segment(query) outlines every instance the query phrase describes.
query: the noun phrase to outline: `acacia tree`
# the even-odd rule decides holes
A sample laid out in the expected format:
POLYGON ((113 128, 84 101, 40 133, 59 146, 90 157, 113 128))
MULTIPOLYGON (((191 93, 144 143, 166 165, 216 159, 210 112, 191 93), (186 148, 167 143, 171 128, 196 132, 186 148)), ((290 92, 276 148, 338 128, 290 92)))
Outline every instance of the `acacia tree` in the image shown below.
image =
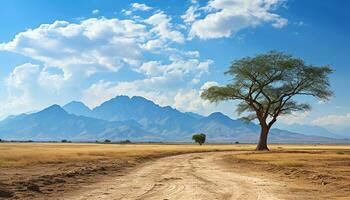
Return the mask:
POLYGON ((199 144, 199 145, 203 145, 201 144, 205 143, 206 139, 206 135, 202 133, 198 133, 200 134, 195 134, 192 136, 192 140, 193 140, 199 144))
POLYGON ((268 134, 271 128, 279 116, 290 114, 293 112, 304 111, 311 109, 310 105, 306 103, 298 103, 295 98, 297 95, 305 95, 312 96, 323 101, 328 100, 333 94, 330 87, 328 75, 332 73, 332 69, 328 66, 316 66, 306 64, 303 60, 280 52, 272 51, 265 54, 261 54, 254 57, 248 57, 234 61, 225 74, 233 76, 233 82, 224 86, 213 86, 203 91, 201 97, 212 102, 218 102, 228 100, 239 100, 236 110, 239 115, 245 115, 241 118, 249 121, 256 120, 260 123, 261 129, 260 138, 256 150, 268 150, 267 143, 268 134))

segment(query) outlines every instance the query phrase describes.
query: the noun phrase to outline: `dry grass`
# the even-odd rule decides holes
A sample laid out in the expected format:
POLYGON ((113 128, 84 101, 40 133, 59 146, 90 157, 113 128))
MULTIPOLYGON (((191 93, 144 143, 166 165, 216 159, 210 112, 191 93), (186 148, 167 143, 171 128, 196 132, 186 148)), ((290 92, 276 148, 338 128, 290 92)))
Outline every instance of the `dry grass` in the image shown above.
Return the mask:
POLYGON ((114 159, 130 157, 135 157, 151 155, 159 155, 173 153, 197 152, 208 151, 239 150, 249 150, 254 149, 254 145, 205 145, 201 146, 197 145, 175 145, 141 144, 128 145, 112 144, 82 144, 44 143, 0 143, 0 167, 16 167, 29 166, 41 164, 52 164, 82 161, 87 161, 103 159, 114 159))
POLYGON ((350 146, 336 146, 332 149, 329 145, 326 150, 322 150, 323 148, 314 149, 306 148, 309 150, 296 151, 288 152, 288 148, 286 152, 280 152, 278 151, 266 153, 259 153, 234 155, 235 159, 245 160, 257 163, 265 163, 274 165, 282 167, 303 167, 314 170, 320 169, 327 170, 335 172, 344 164, 350 164, 350 146))
MULTIPOLYGON (((82 161, 87 161, 105 159, 113 159, 129 157, 135 157, 151 155, 159 155, 173 153, 200 152, 206 151, 241 150, 254 150, 255 145, 250 144, 228 145, 205 145, 201 146, 197 145, 155 144, 132 144, 128 145, 112 144, 67 143, 0 143, 0 167, 16 167, 29 166, 41 164, 52 164, 82 161)), ((349 155, 346 150, 350 150, 350 146, 340 145, 270 145, 270 150, 338 150, 330 157, 348 157, 349 155)), ((282 164, 290 166, 296 166, 304 164, 301 160, 297 160, 300 156, 306 158, 316 156, 305 154, 306 155, 299 154, 295 156, 286 154, 280 155, 277 154, 273 155, 267 154, 257 155, 244 155, 246 159, 269 160, 275 164, 282 164)), ((324 154, 320 156, 324 159, 324 154)))

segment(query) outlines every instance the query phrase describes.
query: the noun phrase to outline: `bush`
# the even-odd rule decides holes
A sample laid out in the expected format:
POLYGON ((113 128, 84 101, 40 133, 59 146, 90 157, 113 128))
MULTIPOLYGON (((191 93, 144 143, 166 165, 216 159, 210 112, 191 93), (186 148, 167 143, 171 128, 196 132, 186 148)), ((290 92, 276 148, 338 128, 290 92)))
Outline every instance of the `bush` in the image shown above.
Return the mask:
POLYGON ((129 144, 133 143, 129 140, 123 140, 125 141, 120 141, 120 144, 129 144))
POLYGON ((203 145, 201 144, 205 143, 206 139, 206 135, 202 133, 198 133, 200 134, 195 134, 192 136, 192 140, 193 140, 199 144, 199 145, 203 145))
POLYGON ((107 139, 103 142, 106 143, 111 143, 111 140, 107 139))

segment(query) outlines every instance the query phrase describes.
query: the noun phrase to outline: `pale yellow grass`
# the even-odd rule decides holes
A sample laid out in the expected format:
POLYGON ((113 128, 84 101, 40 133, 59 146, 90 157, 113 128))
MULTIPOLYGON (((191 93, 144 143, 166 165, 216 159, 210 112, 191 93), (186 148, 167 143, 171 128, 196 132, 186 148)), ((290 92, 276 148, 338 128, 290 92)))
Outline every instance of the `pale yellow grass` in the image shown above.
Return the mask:
MULTIPOLYGON (((132 144, 128 145, 112 144, 76 143, 0 143, 0 167, 12 167, 27 166, 41 164, 51 164, 72 162, 79 161, 86 161, 104 159, 122 158, 129 157, 135 157, 151 155, 158 155, 174 153, 198 152, 211 151, 240 150, 254 150, 255 145, 251 144, 221 145, 217 145, 207 144, 202 146, 185 144, 132 144)), ((270 150, 335 150, 350 149, 350 146, 342 145, 270 145, 270 150)), ((344 156, 341 154, 337 154, 334 156, 344 156)), ((250 159, 254 157, 246 157, 250 159)))
POLYGON ((309 153, 295 153, 297 152, 289 153, 284 152, 282 153, 267 153, 259 154, 261 153, 251 154, 244 154, 234 155, 236 158, 241 159, 253 161, 268 162, 268 163, 281 166, 298 167, 309 165, 314 167, 318 166, 322 166, 326 163, 323 162, 329 161, 334 159, 339 160, 350 159, 350 152, 342 154, 338 154, 337 151, 330 151, 332 152, 315 153, 317 152, 309 153))
POLYGON ((249 150, 254 149, 254 145, 205 145, 201 146, 197 145, 180 145, 146 144, 125 145, 115 144, 78 144, 70 143, 72 144, 60 143, 0 143, 0 167, 13 167, 28 166, 40 164, 51 164, 71 162, 82 161, 131 157, 137 157, 151 155, 158 155, 174 153, 199 152, 207 151, 240 150, 249 150))
POLYGON ((316 148, 312 148, 308 146, 304 146, 304 149, 296 149, 293 145, 292 149, 285 146, 283 147, 288 151, 277 151, 265 153, 249 153, 245 154, 233 155, 234 158, 251 162, 258 164, 269 164, 281 167, 294 168, 302 168, 308 170, 320 172, 327 174, 334 175, 339 175, 344 174, 343 172, 347 172, 346 174, 349 175, 348 167, 350 163, 350 145, 336 145, 332 146, 328 145, 323 145, 316 148), (288 152, 291 149, 297 151, 288 152))

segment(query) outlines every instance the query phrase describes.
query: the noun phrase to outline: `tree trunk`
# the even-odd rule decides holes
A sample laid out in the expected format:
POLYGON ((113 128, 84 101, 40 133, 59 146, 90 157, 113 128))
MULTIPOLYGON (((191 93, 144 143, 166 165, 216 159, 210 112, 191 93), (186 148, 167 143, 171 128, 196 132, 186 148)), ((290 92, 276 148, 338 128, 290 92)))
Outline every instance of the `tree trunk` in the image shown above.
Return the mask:
POLYGON ((267 146, 267 139, 269 131, 269 128, 265 126, 261 126, 261 131, 259 140, 258 144, 256 148, 257 151, 267 151, 269 150, 267 146))

